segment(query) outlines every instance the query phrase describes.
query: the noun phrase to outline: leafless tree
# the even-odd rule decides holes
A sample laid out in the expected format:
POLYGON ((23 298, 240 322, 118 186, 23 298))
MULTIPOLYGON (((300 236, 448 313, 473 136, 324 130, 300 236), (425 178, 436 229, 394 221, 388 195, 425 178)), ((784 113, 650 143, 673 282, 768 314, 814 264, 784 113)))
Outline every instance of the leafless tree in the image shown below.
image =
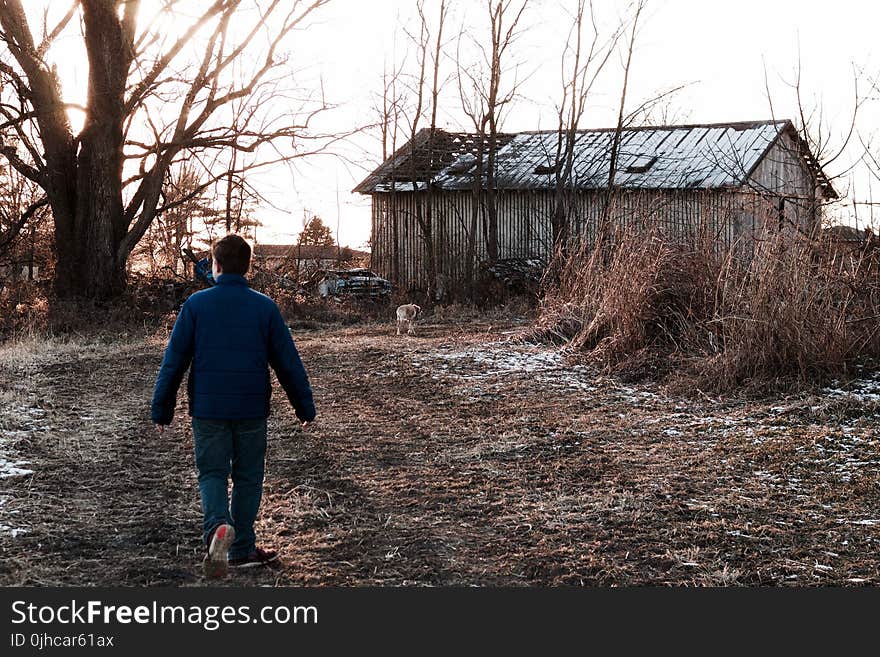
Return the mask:
MULTIPOLYGON (((383 68, 381 93, 378 97, 373 109, 378 120, 383 163, 393 154, 396 153, 404 122, 403 118, 407 101, 406 85, 402 83, 407 58, 397 59, 397 35, 395 31, 390 61, 386 60, 383 68)), ((392 186, 389 192, 388 220, 391 226, 393 248, 389 254, 391 275, 396 281, 399 277, 400 265, 398 200, 396 187, 392 186)), ((377 242, 376 230, 378 226, 374 220, 371 229, 370 243, 374 249, 377 242)))
POLYGON ((394 52, 390 63, 386 61, 383 68, 381 93, 378 97, 373 109, 378 118, 378 126, 380 135, 383 163, 395 151, 398 140, 398 135, 401 125, 401 119, 406 97, 400 81, 403 74, 405 61, 398 62, 394 52))
POLYGON ((443 37, 447 9, 446 0, 439 0, 438 15, 433 34, 430 21, 425 10, 425 0, 417 0, 418 32, 409 35, 415 49, 417 71, 413 79, 413 104, 406 113, 410 148, 410 180, 414 202, 415 219, 419 228, 424 253, 425 275, 429 299, 433 294, 436 284, 436 249, 433 227, 433 191, 430 174, 426 180, 419 180, 423 169, 429 172, 433 169, 436 155, 435 148, 440 85, 439 65, 442 53, 443 37), (428 119, 428 130, 425 143, 417 139, 420 123, 428 119), (421 162, 416 153, 422 146, 426 146, 426 163, 421 162))
POLYGON ((23 234, 30 233, 43 221, 47 213, 47 202, 37 185, 13 168, 0 164, 0 258, 4 257, 12 251, 23 234))
MULTIPOLYGON (((474 127, 478 140, 477 159, 474 172, 474 207, 472 212, 482 214, 486 252, 489 263, 495 263, 499 257, 498 222, 496 199, 496 160, 500 131, 505 111, 515 98, 519 84, 517 65, 513 65, 514 80, 505 84, 505 73, 508 69, 513 46, 521 34, 521 20, 529 4, 527 0, 486 0, 485 4, 489 33, 488 46, 483 35, 468 35, 479 54, 479 59, 473 67, 462 61, 460 47, 458 60, 459 74, 459 94, 464 112, 474 127)), ((475 215, 472 219, 472 234, 476 234, 475 215)))
POLYGON ((484 32, 475 33, 472 28, 462 25, 458 36, 456 58, 458 95, 463 113, 473 128, 475 137, 472 196, 469 218, 464 219, 466 239, 465 279, 474 284, 477 259, 477 236, 482 232, 487 261, 494 264, 500 257, 496 195, 496 159, 504 114, 516 97, 521 80, 518 78, 520 62, 511 61, 512 49, 522 30, 521 20, 529 5, 528 0, 485 0, 486 26, 489 32, 488 39, 484 32), (467 45, 478 54, 474 61, 465 61, 464 53, 467 45), (514 74, 513 81, 507 82, 511 67, 514 74))
POLYGON ((466 34, 463 26, 459 35, 456 57, 458 92, 462 110, 475 130, 476 150, 473 166, 472 200, 470 208, 470 217, 465 219, 465 230, 467 241, 465 260, 465 279, 473 284, 477 257, 477 240, 479 221, 483 213, 483 162, 485 158, 487 114, 477 77, 472 75, 462 56, 462 42, 466 34))
POLYGON ((603 242, 607 234, 613 199, 615 195, 615 179, 617 170, 621 136, 626 124, 627 115, 625 114, 629 77, 639 24, 639 20, 648 0, 635 0, 633 16, 630 27, 630 32, 627 44, 623 72, 623 79, 620 99, 618 107, 618 119, 612 137, 610 152, 609 173, 605 192, 605 196, 596 236, 599 243, 603 242))
MULTIPOLYGON (((438 155, 435 151, 436 144, 437 118, 441 83, 440 74, 440 63, 443 46, 443 32, 446 21, 447 11, 446 0, 440 0, 431 56, 432 68, 431 74, 429 139, 428 158, 433 171, 433 164, 438 155)), ((427 184, 426 195, 423 214, 417 207, 417 216, 422 232, 426 254, 426 275, 428 283, 427 295, 430 300, 435 295, 437 288, 437 265, 436 242, 433 228, 434 224, 434 197, 433 180, 429 177, 427 184)), ((428 23, 421 2, 419 8, 420 19, 423 24, 428 23)))
MULTIPOLYGON (((13 128, 27 156, 3 141, 0 152, 9 164, 43 189, 54 218, 57 259, 56 291, 63 296, 111 297, 124 289, 126 260, 159 212, 166 171, 181 157, 197 154, 207 160, 212 154, 233 152, 261 154, 250 168, 308 153, 313 149, 300 147, 311 117, 325 106, 322 98, 298 98, 300 111, 287 110, 271 115, 280 106, 259 101, 285 96, 290 85, 285 42, 304 21, 329 0, 217 0, 202 2, 195 17, 180 11, 180 0, 166 0, 152 18, 139 26, 140 0, 75 0, 51 28, 45 19, 39 40, 21 0, 0 0, 0 74, 4 89, 14 90, 12 102, 5 98, 0 110, 3 126, 13 128), (48 57, 61 33, 78 34, 67 26, 81 18, 81 40, 89 65, 84 127, 77 135, 71 125, 57 72, 48 57), (229 110, 236 101, 253 110, 251 122, 233 127, 229 110), (262 153, 297 139, 293 153, 274 151, 270 158, 262 153), (187 52, 201 52, 199 62, 187 63, 187 52)), ((216 175, 229 174, 228 165, 216 175)))
POLYGON ((572 178, 577 134, 592 90, 600 74, 605 69, 621 35, 622 25, 608 35, 602 35, 599 30, 592 1, 578 0, 562 56, 561 66, 563 83, 561 100, 557 106, 558 122, 556 149, 546 169, 554 175, 554 206, 551 220, 553 252, 564 249, 568 242, 573 201, 574 182, 572 178))
MULTIPOLYGON (((808 158, 812 171, 821 171, 824 180, 814 179, 812 188, 799 197, 782 197, 773 189, 758 190, 769 197, 778 198, 780 224, 786 223, 800 229, 798 225, 787 217, 784 209, 787 203, 797 209, 796 215, 811 216, 812 233, 820 230, 832 206, 843 209, 844 199, 848 199, 852 218, 859 224, 861 207, 872 213, 874 203, 870 196, 870 184, 867 198, 859 197, 854 187, 853 174, 866 164, 869 177, 879 170, 873 166, 873 124, 867 133, 860 131, 860 117, 866 104, 870 103, 877 85, 858 67, 853 65, 851 80, 852 86, 845 119, 837 117, 833 122, 826 116, 824 102, 820 94, 811 96, 806 91, 802 61, 799 53, 790 76, 782 79, 783 86, 793 97, 796 115, 793 120, 799 139, 790 145, 785 141, 780 142, 783 148, 790 151, 793 158, 808 158), (822 201, 814 193, 817 186, 831 184, 840 198, 822 201)), ((777 119, 776 110, 768 72, 765 65, 764 72, 765 91, 772 118, 777 119)))

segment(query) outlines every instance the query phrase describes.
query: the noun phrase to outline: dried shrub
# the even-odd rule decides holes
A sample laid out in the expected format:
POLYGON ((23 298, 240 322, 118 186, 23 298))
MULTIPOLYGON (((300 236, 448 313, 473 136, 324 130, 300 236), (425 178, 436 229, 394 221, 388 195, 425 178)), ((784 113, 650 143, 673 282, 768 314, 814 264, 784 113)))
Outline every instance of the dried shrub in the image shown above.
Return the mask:
POLYGON ((15 335, 25 335, 29 336, 38 333, 46 326, 49 309, 46 297, 42 286, 38 283, 25 281, 3 283, 0 287, 0 338, 15 335))
POLYGON ((117 299, 107 302, 96 302, 88 298, 62 299, 55 297, 49 281, 6 284, 0 289, 0 340, 76 335, 80 336, 93 335, 150 334, 166 323, 187 297, 199 288, 198 283, 134 275, 124 294, 117 299))
POLYGON ((714 262, 708 258, 701 258, 693 248, 664 239, 658 232, 646 234, 625 234, 616 236, 611 247, 584 246, 564 256, 564 262, 551 264, 560 272, 558 283, 548 290, 541 303, 540 316, 533 335, 539 339, 567 345, 570 351, 585 353, 609 366, 631 363, 640 356, 650 354, 660 355, 683 348, 682 341, 690 336, 692 322, 696 316, 706 316, 711 298, 706 287, 712 278, 714 262))
POLYGON ((880 280, 878 276, 878 251, 865 249, 854 252, 842 251, 831 241, 814 242, 800 236, 793 239, 777 234, 757 244, 755 256, 743 266, 732 260, 722 271, 717 284, 717 303, 707 333, 718 341, 716 352, 702 368, 717 379, 719 387, 730 387, 744 382, 794 378, 802 382, 823 381, 830 378, 850 376, 858 364, 876 363, 880 352, 880 280))
POLYGON ((568 350, 615 370, 667 372, 696 376, 703 387, 721 391, 738 386, 810 383, 849 375, 857 364, 876 363, 880 355, 880 295, 878 249, 869 245, 859 249, 843 249, 829 240, 816 241, 790 232, 768 232, 751 242, 738 244, 727 251, 708 241, 675 242, 656 231, 616 236, 603 247, 582 248, 553 263, 559 273, 555 285, 548 285, 532 337, 565 345, 568 350))
POLYGON ((393 306, 394 300, 390 297, 362 298, 351 296, 344 296, 324 298, 298 290, 276 286, 265 285, 257 289, 274 299, 291 328, 304 330, 317 329, 323 326, 346 326, 361 323, 388 320, 393 314, 393 306))

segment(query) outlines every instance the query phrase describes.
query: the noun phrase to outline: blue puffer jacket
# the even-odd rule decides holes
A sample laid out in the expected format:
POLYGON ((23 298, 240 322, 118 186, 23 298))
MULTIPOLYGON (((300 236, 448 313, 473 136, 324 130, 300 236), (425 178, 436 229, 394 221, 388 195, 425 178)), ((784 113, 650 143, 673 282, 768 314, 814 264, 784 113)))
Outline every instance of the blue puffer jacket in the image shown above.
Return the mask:
POLYGON ((276 304, 268 297, 249 288, 243 275, 221 274, 214 287, 192 294, 182 306, 165 353, 157 379, 151 406, 151 418, 155 424, 168 425, 173 417, 177 392, 185 372, 192 362, 188 378, 189 412, 194 417, 208 419, 246 419, 261 418, 269 416, 271 388, 268 365, 274 370, 298 418, 303 421, 312 421, 316 414, 308 378, 292 338, 276 304))

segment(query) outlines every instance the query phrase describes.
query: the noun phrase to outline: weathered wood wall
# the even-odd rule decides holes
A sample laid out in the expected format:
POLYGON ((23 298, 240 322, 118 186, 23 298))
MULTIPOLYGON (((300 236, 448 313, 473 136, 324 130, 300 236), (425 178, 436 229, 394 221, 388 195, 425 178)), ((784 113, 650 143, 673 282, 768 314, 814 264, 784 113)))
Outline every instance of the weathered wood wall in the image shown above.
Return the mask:
POLYGON ((818 210, 821 198, 815 178, 808 168, 804 166, 803 158, 795 142, 787 132, 783 132, 752 173, 747 184, 748 188, 758 195, 764 197, 771 203, 776 203, 774 216, 785 224, 795 225, 808 234, 818 226, 818 210))
MULTIPOLYGON (((624 229, 641 230, 656 227, 673 239, 709 238, 726 247, 736 245, 744 254, 752 251, 748 241, 763 225, 779 225, 780 209, 789 220, 808 230, 816 220, 814 184, 804 174, 803 168, 797 160, 792 164, 784 144, 754 172, 751 187, 728 190, 683 190, 619 191, 615 193, 609 213, 610 225, 624 229)), ((466 284, 473 269, 468 267, 468 246, 473 233, 476 262, 485 261, 485 198, 479 205, 475 234, 472 229, 474 201, 473 192, 432 192, 373 193, 372 267, 404 289, 425 289, 429 288, 425 270, 426 243, 418 222, 417 204, 422 204, 423 217, 430 204, 437 278, 435 283, 441 293, 466 284)), ((555 199, 551 191, 498 191, 497 196, 499 258, 537 258, 547 262, 552 243, 551 222, 555 199)), ((575 192, 568 205, 573 237, 590 240, 594 239, 605 202, 605 190, 575 192)))

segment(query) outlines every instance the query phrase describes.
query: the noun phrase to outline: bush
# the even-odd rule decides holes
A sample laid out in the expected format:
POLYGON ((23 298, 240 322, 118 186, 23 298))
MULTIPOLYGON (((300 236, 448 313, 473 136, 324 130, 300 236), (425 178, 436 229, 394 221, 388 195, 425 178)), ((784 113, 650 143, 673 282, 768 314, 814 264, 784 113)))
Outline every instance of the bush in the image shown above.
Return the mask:
POLYGON ((297 290, 264 286, 259 290, 275 300, 289 325, 295 329, 315 329, 325 325, 341 325, 345 326, 365 322, 389 320, 393 314, 393 299, 386 297, 369 298, 347 297, 346 296, 323 298, 297 290))
POLYGON ((719 391, 745 384, 763 386, 786 381, 811 382, 848 375, 856 364, 877 361, 880 356, 880 286, 878 282, 878 249, 842 250, 830 241, 817 242, 791 233, 769 233, 749 244, 742 243, 729 250, 719 250, 717 243, 677 243, 656 232, 616 236, 611 246, 583 248, 553 262, 550 270, 559 272, 553 285, 547 285, 532 337, 559 344, 610 369, 658 372, 676 371, 699 376, 703 385, 719 391))
POLYGON ((198 284, 185 281, 154 278, 135 275, 131 277, 126 291, 119 298, 106 302, 97 302, 87 298, 59 299, 55 297, 49 281, 6 284, 0 287, 0 339, 27 337, 127 333, 133 332, 149 334, 166 324, 189 294, 198 289, 198 284))
POLYGON ((38 283, 26 281, 0 284, 0 340, 5 336, 17 334, 30 335, 40 332, 47 324, 48 312, 48 305, 42 285, 38 283))

